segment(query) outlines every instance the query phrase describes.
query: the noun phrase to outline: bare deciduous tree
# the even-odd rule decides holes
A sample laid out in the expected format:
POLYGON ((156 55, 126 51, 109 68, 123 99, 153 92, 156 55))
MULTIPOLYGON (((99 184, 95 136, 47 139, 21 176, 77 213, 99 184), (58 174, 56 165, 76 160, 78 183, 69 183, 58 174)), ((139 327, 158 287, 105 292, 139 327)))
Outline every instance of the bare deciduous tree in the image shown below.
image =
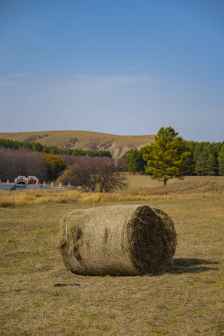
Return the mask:
POLYGON ((74 186, 80 186, 86 191, 94 191, 107 192, 112 191, 123 188, 126 184, 126 179, 123 175, 119 173, 115 165, 113 160, 109 158, 88 158, 77 158, 75 162, 66 169, 63 175, 59 177, 59 181, 65 184, 69 183, 74 186))
POLYGON ((23 175, 27 176, 30 175, 34 175, 41 179, 45 180, 47 177, 47 173, 45 164, 41 153, 35 153, 30 151, 22 150, 0 149, 0 180, 4 180, 8 179, 13 180, 19 175, 23 175))

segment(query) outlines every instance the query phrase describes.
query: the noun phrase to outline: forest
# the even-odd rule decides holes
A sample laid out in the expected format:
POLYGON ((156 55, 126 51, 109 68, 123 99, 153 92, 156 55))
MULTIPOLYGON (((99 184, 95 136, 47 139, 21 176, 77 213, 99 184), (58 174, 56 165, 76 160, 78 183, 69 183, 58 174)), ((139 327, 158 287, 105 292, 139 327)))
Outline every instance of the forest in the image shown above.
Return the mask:
POLYGON ((102 157, 111 157, 111 155, 110 151, 104 150, 87 150, 79 148, 71 149, 73 148, 60 148, 56 146, 52 146, 44 145, 40 143, 36 142, 24 141, 20 141, 8 139, 0 139, 0 149, 3 148, 7 149, 20 150, 28 150, 34 152, 46 153, 59 155, 78 156, 102 157))
MULTIPOLYGON (((184 164, 183 169, 183 176, 224 176, 224 142, 206 142, 184 141, 186 150, 189 154, 184 164)), ((146 173, 147 161, 143 159, 148 149, 148 146, 145 146, 140 149, 133 149, 126 153, 127 166, 127 170, 132 173, 140 173, 142 174, 146 173)))

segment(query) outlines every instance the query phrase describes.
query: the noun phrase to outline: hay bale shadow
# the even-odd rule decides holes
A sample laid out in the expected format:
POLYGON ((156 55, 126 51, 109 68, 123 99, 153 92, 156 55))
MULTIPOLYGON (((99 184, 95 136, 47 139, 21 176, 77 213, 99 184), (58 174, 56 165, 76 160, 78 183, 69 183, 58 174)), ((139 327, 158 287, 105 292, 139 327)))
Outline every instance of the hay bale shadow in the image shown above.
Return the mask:
POLYGON ((214 271, 219 270, 217 269, 219 268, 214 266, 220 264, 216 261, 200 259, 201 258, 175 258, 173 262, 173 264, 171 268, 168 272, 174 274, 193 273, 197 273, 209 271, 214 271))
POLYGON ((55 282, 54 287, 80 287, 81 286, 80 283, 56 283, 55 282))

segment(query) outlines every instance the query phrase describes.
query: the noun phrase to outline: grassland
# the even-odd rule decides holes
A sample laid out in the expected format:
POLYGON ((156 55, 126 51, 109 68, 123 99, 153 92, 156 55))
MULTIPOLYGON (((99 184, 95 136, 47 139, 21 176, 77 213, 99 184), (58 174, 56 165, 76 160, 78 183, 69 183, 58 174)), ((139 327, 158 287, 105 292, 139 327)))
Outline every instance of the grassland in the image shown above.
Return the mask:
MULTIPOLYGON (((137 336, 152 335, 192 336, 196 335, 211 336, 224 336, 224 252, 223 248, 224 226, 224 178, 190 178, 183 181, 172 181, 166 193, 156 182, 138 176, 129 178, 129 189, 118 194, 101 195, 97 194, 82 194, 72 190, 73 196, 67 194, 68 192, 51 192, 35 194, 14 193, 8 194, 14 199, 14 203, 4 204, 0 203, 0 270, 1 274, 0 287, 1 302, 0 309, 0 335, 7 335, 123 335, 137 336), (159 276, 113 277, 77 276, 66 271, 56 246, 58 232, 59 220, 65 212, 78 207, 96 206, 101 203, 122 202, 144 203, 159 207, 167 212, 175 220, 178 237, 178 246, 173 268, 168 272, 159 276)), ((5 192, 0 196, 3 203, 3 195, 9 195, 5 192)))
POLYGON ((138 202, 144 201, 149 202, 153 200, 167 199, 174 200, 178 198, 185 199, 203 198, 212 197, 217 194, 224 195, 224 177, 187 177, 183 180, 175 179, 170 181, 165 189, 160 182, 153 180, 149 176, 133 175, 127 175, 127 188, 119 192, 113 193, 89 193, 81 192, 75 189, 67 189, 60 191, 54 189, 38 190, 12 191, 4 191, 0 190, 0 207, 12 207, 38 204, 61 203, 74 203, 92 206, 99 204, 119 202, 138 202))
POLYGON ((131 136, 127 135, 116 135, 104 133, 97 132, 83 131, 43 131, 41 132, 28 132, 6 133, 0 133, 0 138, 7 139, 22 141, 29 141, 42 143, 44 145, 56 146, 64 148, 76 148, 91 149, 110 150, 112 153, 114 158, 118 158, 122 156, 131 148, 141 147, 141 146, 151 142, 154 136, 150 135, 131 136))

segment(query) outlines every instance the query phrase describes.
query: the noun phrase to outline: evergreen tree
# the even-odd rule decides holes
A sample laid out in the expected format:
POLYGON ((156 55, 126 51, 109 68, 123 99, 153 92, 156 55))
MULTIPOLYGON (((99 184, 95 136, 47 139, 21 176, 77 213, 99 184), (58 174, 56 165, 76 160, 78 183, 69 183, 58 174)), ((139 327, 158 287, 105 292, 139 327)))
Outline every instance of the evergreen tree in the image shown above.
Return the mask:
POLYGON ((203 176, 213 176, 217 174, 217 159, 215 151, 213 147, 210 143, 204 142, 206 143, 200 143, 197 147, 198 152, 197 152, 196 156, 195 165, 195 171, 196 175, 203 176))
POLYGON ((55 146, 51 146, 43 145, 37 142, 23 141, 19 141, 8 139, 0 139, 0 148, 4 148, 13 149, 17 150, 22 149, 30 150, 34 152, 42 152, 50 154, 61 155, 81 156, 102 157, 107 157, 112 158, 112 155, 110 151, 106 150, 98 150, 79 149, 61 148, 55 146))
POLYGON ((219 169, 219 174, 220 176, 224 176, 224 144, 223 144, 220 149, 218 157, 219 169))
POLYGON ((130 172, 135 173, 140 172, 144 172, 145 161, 143 159, 142 154, 139 150, 135 149, 131 149, 127 154, 128 170, 130 172))
POLYGON ((186 160, 190 154, 188 150, 184 141, 172 127, 168 127, 166 128, 161 128, 157 134, 154 142, 150 145, 145 147, 143 151, 143 157, 147 164, 145 168, 145 172, 149 174, 154 178, 163 181, 163 184, 166 185, 169 179, 177 177, 180 178, 184 175, 184 167, 186 160))
POLYGON ((186 148, 189 153, 189 154, 184 163, 183 170, 183 175, 186 176, 193 176, 195 172, 195 165, 194 156, 195 142, 191 141, 185 141, 186 148))

